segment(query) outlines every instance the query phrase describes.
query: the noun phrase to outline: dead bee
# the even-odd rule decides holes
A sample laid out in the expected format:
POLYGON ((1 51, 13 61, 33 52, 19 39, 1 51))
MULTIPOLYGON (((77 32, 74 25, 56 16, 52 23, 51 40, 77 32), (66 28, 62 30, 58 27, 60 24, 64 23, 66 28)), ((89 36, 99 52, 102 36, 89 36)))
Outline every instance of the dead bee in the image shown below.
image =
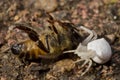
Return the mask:
POLYGON ((76 47, 79 43, 81 39, 79 33, 78 29, 71 23, 66 22, 62 22, 54 19, 53 17, 49 15, 49 19, 47 21, 48 25, 49 24, 45 30, 43 31, 39 31, 39 29, 36 29, 36 30, 31 27, 30 26, 30 25, 23 24, 19 23, 15 23, 17 24, 13 25, 13 29, 16 28, 17 28, 26 32, 28 35, 30 39, 31 40, 28 40, 21 42, 17 44, 12 45, 11 50, 13 54, 17 55, 22 59, 27 60, 25 59, 30 60, 42 58, 49 59, 57 57, 63 53, 63 51, 72 49, 76 48, 76 47))

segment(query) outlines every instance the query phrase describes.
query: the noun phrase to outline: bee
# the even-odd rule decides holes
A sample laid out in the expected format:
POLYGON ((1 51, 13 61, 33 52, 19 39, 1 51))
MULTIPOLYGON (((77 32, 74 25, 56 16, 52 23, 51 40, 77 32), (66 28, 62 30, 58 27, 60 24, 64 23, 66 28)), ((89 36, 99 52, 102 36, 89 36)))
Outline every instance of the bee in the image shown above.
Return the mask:
POLYGON ((46 25, 48 26, 43 30, 37 29, 32 28, 31 26, 27 24, 28 25, 21 23, 17 23, 12 26, 14 26, 13 29, 17 28, 26 32, 28 35, 30 39, 25 41, 20 42, 16 44, 12 45, 11 50, 13 54, 17 55, 20 59, 27 60, 32 60, 41 58, 48 59, 52 59, 57 57, 63 53, 64 51, 69 50, 76 48, 76 47, 79 43, 81 40, 79 32, 77 28, 71 23, 67 22, 63 22, 55 19, 50 15, 49 16, 49 20, 48 18, 47 23, 50 25, 46 25))

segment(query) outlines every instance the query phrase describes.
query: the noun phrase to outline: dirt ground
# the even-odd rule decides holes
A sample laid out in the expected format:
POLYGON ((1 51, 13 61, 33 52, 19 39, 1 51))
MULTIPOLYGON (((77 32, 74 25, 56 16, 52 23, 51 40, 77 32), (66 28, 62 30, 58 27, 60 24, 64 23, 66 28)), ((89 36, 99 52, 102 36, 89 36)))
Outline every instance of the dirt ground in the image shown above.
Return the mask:
POLYGON ((120 65, 119 67, 120 61, 120 1, 118 0, 0 0, 0 49, 1 47, 0 56, 0 80, 120 80, 120 65), (25 33, 20 30, 16 29, 12 31, 10 38, 6 40, 5 36, 9 35, 7 32, 10 28, 11 25, 17 22, 22 22, 31 23, 31 25, 35 27, 44 28, 44 21, 47 17, 45 15, 46 11, 47 12, 51 14, 57 19, 62 21, 62 20, 71 22, 77 26, 81 25, 81 24, 90 29, 95 31, 97 33, 98 37, 99 38, 104 37, 110 44, 111 45, 113 54, 110 60, 106 63, 102 65, 94 63, 90 69, 84 76, 80 76, 81 72, 78 68, 79 66, 74 64, 74 60, 76 60, 77 55, 71 54, 67 54, 63 56, 62 57, 61 55, 59 59, 51 60, 46 60, 44 59, 37 62, 24 63, 20 61, 18 57, 11 53, 10 49, 6 52, 2 52, 5 50, 10 47, 11 47, 11 45, 16 43, 22 40, 26 40, 29 38, 25 33), (72 57, 75 56, 74 58, 72 57))

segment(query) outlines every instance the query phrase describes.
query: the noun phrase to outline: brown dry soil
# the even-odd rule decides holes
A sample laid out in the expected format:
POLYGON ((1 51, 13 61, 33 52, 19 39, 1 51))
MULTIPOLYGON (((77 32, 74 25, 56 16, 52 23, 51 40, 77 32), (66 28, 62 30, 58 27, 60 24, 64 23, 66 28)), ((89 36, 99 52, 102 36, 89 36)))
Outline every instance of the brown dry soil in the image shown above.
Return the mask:
POLYGON ((0 55, 0 80, 120 80, 120 27, 120 1, 118 0, 0 0, 0 46, 1 50, 0 55), (16 57, 18 56, 13 55, 9 49, 7 52, 1 52, 5 50, 13 44, 22 40, 28 39, 27 35, 21 31, 17 29, 13 30, 13 31, 10 35, 10 37, 6 42, 5 36, 9 35, 7 32, 9 27, 16 22, 27 22, 32 24, 32 26, 37 27, 42 27, 44 24, 44 20, 46 19, 45 12, 48 12, 52 14, 56 19, 69 21, 73 23, 78 27, 81 23, 82 24, 90 29, 95 30, 98 35, 99 38, 103 37, 107 39, 110 44, 111 45, 113 54, 110 61, 102 65, 101 65, 94 63, 92 67, 90 69, 84 76, 79 76, 82 72, 78 65, 75 65, 74 62, 76 56, 73 54, 68 54, 65 56, 60 56, 60 58, 55 60, 42 60, 38 61, 38 63, 33 62, 29 63, 31 64, 23 63, 16 57), (75 56, 75 58, 71 57, 75 56))

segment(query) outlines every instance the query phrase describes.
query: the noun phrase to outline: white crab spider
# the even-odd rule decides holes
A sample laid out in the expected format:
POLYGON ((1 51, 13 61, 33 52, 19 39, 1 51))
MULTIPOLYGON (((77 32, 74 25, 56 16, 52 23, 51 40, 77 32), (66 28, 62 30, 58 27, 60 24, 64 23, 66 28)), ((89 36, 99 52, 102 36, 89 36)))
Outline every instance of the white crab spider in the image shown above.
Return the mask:
POLYGON ((81 67, 84 67, 88 62, 88 66, 87 69, 80 75, 82 76, 88 71, 92 64, 92 60, 97 63, 102 64, 106 63, 111 57, 112 53, 111 48, 109 44, 104 38, 98 39, 97 38, 97 34, 95 32, 88 29, 82 26, 79 27, 79 28, 84 30, 88 32, 89 33, 91 34, 83 41, 83 42, 78 45, 77 49, 73 50, 66 51, 63 53, 69 53, 74 52, 74 54, 76 54, 81 58, 74 63, 77 63, 81 61, 85 61, 82 65, 81 67))

